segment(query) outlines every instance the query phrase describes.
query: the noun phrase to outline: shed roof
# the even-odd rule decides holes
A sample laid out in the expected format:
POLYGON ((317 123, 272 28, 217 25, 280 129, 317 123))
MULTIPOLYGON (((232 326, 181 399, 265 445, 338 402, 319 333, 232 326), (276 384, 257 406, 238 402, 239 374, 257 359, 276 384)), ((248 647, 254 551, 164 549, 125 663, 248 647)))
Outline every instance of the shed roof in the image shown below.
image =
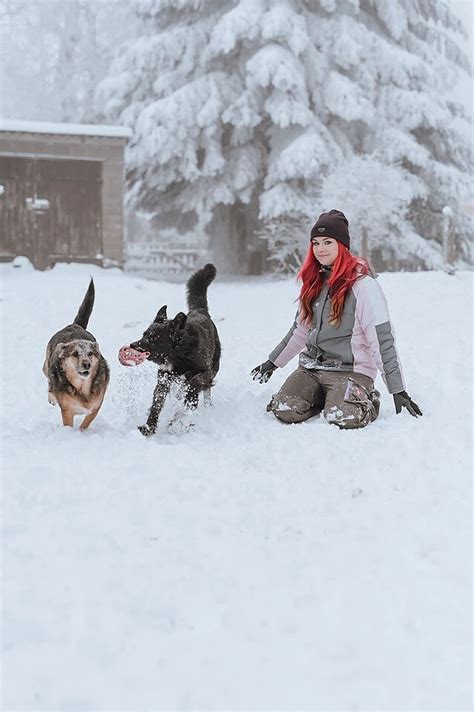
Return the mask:
POLYGON ((40 122, 34 122, 11 119, 0 119, 0 131, 12 132, 31 133, 95 136, 125 138, 130 138, 132 135, 132 129, 128 127, 94 124, 83 124, 40 122))

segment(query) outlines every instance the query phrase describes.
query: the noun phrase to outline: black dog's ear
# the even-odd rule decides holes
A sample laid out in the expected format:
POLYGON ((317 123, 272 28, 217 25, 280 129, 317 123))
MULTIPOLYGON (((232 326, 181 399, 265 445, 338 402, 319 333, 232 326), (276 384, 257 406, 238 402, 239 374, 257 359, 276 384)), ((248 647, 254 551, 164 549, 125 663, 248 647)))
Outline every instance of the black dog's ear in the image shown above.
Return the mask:
POLYGON ((172 345, 175 346, 178 344, 181 339, 184 332, 184 328, 186 324, 187 316, 183 312, 179 312, 171 322, 170 337, 172 345))
POLYGON ((167 321, 167 305, 165 305, 160 308, 154 320, 154 323, 162 323, 166 321, 167 321))
POLYGON ((183 312, 179 312, 175 317, 172 322, 174 329, 175 332, 179 332, 180 330, 184 329, 186 323, 187 317, 183 312))

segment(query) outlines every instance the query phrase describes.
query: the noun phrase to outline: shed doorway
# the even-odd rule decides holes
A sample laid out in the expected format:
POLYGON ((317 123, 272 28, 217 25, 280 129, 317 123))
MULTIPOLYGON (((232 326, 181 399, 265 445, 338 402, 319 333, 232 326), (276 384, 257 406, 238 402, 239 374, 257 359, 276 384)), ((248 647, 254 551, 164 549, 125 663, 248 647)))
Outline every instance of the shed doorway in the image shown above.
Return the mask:
POLYGON ((102 224, 101 205, 102 161, 74 160, 59 158, 0 156, 0 240, 0 258, 9 259, 20 254, 26 255, 37 269, 45 269, 58 261, 84 261, 102 263, 102 224))

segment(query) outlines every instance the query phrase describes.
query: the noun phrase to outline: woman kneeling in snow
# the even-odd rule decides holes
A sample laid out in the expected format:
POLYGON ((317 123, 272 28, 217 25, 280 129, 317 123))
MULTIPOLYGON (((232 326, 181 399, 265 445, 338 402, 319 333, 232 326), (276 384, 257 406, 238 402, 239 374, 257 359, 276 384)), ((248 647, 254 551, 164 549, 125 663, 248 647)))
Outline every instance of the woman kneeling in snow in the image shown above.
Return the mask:
POLYGON ((297 423, 323 412, 326 419, 344 429, 364 427, 378 417, 380 393, 373 386, 378 367, 389 392, 394 396, 396 414, 404 407, 414 416, 422 415, 420 408, 407 395, 385 298, 366 261, 349 253, 350 239, 347 218, 337 209, 321 214, 311 231, 311 244, 298 276, 302 281, 298 310, 294 323, 285 337, 268 356, 269 360, 252 370, 253 378, 265 383, 276 368, 284 366, 299 352, 299 367, 288 378, 266 408, 284 423, 297 423))

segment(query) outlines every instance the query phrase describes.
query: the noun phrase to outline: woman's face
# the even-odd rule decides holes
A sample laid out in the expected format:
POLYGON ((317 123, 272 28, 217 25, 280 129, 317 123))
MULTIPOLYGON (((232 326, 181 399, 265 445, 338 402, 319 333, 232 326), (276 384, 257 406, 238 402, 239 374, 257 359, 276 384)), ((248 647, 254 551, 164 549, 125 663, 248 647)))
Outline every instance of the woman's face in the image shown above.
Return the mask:
POLYGON ((316 258, 322 265, 331 266, 338 256, 338 243, 335 239, 327 237, 315 237, 311 240, 313 247, 313 252, 316 258))

